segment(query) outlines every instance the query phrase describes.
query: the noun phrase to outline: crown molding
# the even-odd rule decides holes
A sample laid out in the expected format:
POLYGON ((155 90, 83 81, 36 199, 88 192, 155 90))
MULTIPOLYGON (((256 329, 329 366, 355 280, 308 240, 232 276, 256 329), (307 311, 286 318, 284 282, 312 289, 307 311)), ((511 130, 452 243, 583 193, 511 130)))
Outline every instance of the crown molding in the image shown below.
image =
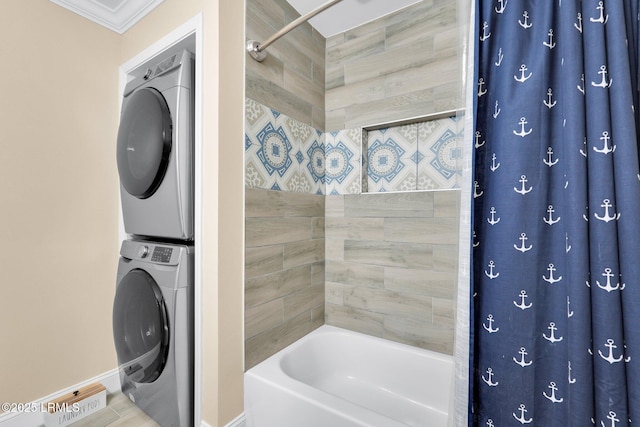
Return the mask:
POLYGON ((165 0, 49 0, 52 2, 84 17, 121 35, 165 0))

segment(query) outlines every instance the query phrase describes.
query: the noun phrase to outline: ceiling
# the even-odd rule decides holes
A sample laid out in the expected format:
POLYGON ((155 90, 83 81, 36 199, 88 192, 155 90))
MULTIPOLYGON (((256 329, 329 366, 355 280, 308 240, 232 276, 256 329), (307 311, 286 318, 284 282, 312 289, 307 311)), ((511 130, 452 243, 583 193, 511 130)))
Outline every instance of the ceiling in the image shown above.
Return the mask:
MULTIPOLYGON (((390 13, 421 1, 423 0, 343 0, 309 20, 312 26, 326 38, 343 32, 379 18, 390 13)), ((302 15, 326 3, 329 0, 286 0, 302 15)))

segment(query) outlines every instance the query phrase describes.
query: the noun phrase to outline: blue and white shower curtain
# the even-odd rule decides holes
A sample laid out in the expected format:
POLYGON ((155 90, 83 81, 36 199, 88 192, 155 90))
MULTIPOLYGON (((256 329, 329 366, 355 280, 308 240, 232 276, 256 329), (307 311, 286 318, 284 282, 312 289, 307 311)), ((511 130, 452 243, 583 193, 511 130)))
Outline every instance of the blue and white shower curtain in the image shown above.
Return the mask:
POLYGON ((521 425, 541 426, 618 427, 640 424, 640 181, 638 153, 638 0, 476 0, 476 95, 474 147, 472 317, 471 336, 470 425, 493 427, 521 425))

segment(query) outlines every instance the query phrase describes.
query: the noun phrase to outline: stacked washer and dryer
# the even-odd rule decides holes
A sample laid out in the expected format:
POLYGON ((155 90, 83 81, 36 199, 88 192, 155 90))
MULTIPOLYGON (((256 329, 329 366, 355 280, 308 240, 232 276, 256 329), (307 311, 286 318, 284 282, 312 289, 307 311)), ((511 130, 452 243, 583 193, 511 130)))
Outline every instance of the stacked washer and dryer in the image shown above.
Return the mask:
POLYGON ((118 267, 116 292, 113 309, 113 332, 123 393, 152 418, 164 427, 189 427, 193 425, 194 231, 194 149, 193 126, 194 94, 194 55, 185 50, 180 52, 162 54, 150 62, 154 65, 133 72, 124 90, 117 144, 117 158, 123 219, 127 239, 122 242, 118 267))

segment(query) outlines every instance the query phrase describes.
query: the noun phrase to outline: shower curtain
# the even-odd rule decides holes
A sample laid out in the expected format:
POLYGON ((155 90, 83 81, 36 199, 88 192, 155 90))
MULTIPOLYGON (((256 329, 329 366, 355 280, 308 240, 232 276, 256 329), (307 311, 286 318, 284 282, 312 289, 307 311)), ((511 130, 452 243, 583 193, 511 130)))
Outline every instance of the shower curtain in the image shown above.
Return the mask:
POLYGON ((640 177, 638 163, 638 0, 475 0, 475 99, 473 144, 472 223, 472 246, 469 408, 469 425, 496 427, 519 425, 622 427, 640 423, 640 177))

